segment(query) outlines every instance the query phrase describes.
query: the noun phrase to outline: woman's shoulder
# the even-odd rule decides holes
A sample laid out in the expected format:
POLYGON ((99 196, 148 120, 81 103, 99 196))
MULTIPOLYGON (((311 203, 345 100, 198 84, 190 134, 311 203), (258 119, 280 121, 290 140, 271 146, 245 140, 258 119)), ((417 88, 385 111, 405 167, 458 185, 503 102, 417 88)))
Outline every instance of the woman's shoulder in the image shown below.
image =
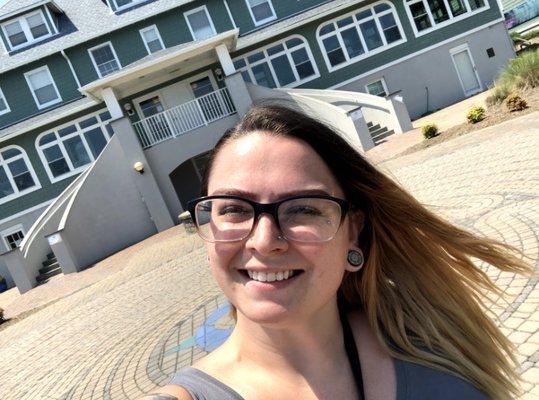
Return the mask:
POLYGON ((207 373, 196 368, 188 367, 177 372, 173 377, 167 386, 172 388, 179 387, 186 391, 190 395, 189 399, 200 400, 220 399, 225 400, 243 400, 242 397, 231 388, 207 373))
POLYGON ((489 398, 469 382, 464 379, 452 374, 412 362, 395 359, 394 363, 397 376, 397 400, 448 400, 452 399, 479 400, 486 400, 489 398))

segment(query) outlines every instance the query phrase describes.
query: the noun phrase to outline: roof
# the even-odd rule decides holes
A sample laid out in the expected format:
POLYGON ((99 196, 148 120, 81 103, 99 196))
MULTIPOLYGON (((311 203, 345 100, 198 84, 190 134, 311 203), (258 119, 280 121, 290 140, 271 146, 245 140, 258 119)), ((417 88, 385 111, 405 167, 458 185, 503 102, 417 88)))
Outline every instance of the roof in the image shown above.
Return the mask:
POLYGON ((0 130, 0 142, 41 127, 47 124, 52 123, 81 111, 82 111, 90 108, 100 103, 88 98, 81 98, 81 99, 70 102, 52 110, 46 112, 7 127, 0 130))
POLYGON ((2 9, 0 16, 0 21, 7 20, 37 8, 38 6, 46 5, 56 12, 63 12, 60 7, 57 6, 54 1, 50 0, 42 0, 38 1, 34 0, 17 2, 13 1, 6 3, 6 10, 2 9), (10 6, 11 8, 13 4, 13 10, 8 11, 10 6))
MULTIPOLYGON (((150 1, 123 13, 119 16, 112 12, 110 8, 101 0, 54 0, 55 5, 65 13, 78 30, 42 44, 11 55, 5 54, 0 55, 0 74, 29 63, 77 45, 145 19, 150 15, 158 14, 178 7, 182 5, 194 2, 194 0, 166 0, 150 1), (93 10, 87 13, 83 10, 93 10)), ((45 2, 36 0, 12 0, 0 7, 0 17, 5 14, 16 13, 18 9, 28 9, 33 6, 37 7, 45 2)))

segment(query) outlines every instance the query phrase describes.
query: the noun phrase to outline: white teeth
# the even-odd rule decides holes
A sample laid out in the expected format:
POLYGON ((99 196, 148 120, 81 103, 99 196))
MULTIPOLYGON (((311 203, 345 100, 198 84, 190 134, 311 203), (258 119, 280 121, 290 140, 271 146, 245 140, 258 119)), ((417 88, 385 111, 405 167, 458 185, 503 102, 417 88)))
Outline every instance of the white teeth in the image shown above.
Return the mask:
POLYGON ((293 276, 294 274, 293 270, 283 271, 275 273, 276 272, 270 272, 268 273, 259 271, 255 271, 247 270, 248 274, 251 279, 262 282, 271 282, 285 280, 293 276))

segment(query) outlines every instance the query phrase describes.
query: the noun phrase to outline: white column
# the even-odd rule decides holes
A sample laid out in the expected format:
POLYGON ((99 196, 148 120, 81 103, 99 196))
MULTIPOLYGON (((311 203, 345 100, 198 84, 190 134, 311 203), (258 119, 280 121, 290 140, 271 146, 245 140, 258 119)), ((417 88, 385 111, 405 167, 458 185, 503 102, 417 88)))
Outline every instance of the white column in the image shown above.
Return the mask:
POLYGON ((222 44, 216 46, 215 49, 220 63, 223 69, 225 76, 229 76, 235 73, 236 71, 226 45, 222 44))
POLYGON ((110 113, 113 120, 121 118, 125 115, 124 114, 120 105, 117 99, 113 89, 109 87, 107 87, 101 90, 101 95, 110 113))

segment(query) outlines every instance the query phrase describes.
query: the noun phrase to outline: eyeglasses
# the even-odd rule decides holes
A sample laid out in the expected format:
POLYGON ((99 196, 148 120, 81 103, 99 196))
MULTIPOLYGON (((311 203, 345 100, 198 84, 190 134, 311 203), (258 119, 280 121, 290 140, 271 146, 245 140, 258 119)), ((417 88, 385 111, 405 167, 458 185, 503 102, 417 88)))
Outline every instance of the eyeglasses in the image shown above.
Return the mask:
POLYGON ((288 240, 300 242, 323 242, 331 240, 337 232, 350 208, 350 204, 346 200, 325 195, 296 196, 284 199, 277 202, 263 204, 236 196, 224 195, 220 196, 206 196, 188 202, 188 209, 202 239, 209 242, 231 242, 244 240, 250 235, 260 215, 264 213, 271 215, 276 223, 283 237, 288 240))

